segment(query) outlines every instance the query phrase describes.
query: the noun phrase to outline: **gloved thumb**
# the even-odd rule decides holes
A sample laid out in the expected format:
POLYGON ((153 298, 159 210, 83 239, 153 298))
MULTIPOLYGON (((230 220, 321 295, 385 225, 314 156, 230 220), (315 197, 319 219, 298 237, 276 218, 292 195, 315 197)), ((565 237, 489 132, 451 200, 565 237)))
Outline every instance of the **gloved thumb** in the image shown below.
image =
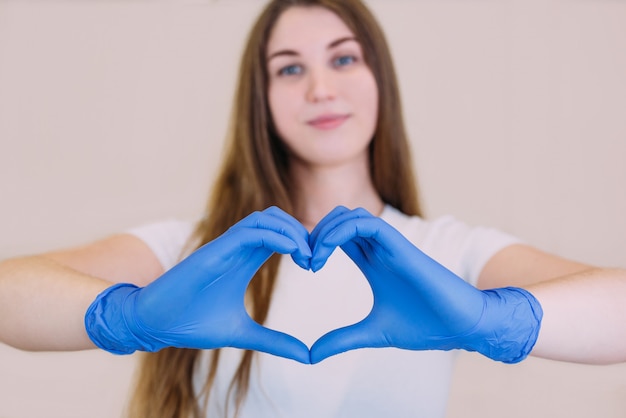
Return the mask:
POLYGON ((355 324, 331 331, 319 338, 312 346, 310 352, 311 364, 316 364, 331 356, 354 349, 370 347, 380 347, 387 346, 378 332, 371 328, 371 324, 367 325, 369 321, 367 318, 355 324))
POLYGON ((246 327, 239 340, 233 342, 232 346, 238 348, 259 351, 291 359, 306 364, 310 364, 310 359, 309 348, 300 340, 288 334, 267 328, 250 319, 250 323, 246 327))

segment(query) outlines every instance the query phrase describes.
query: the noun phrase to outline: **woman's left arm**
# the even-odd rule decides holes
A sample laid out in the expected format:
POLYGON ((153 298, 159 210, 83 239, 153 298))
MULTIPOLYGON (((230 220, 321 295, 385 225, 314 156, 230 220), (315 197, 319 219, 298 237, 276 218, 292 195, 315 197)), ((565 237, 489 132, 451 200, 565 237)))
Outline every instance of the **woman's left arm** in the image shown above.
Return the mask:
POLYGON ((525 245, 513 245, 500 251, 486 265, 479 278, 478 287, 483 289, 510 286, 522 287, 532 293, 540 303, 544 312, 540 333, 531 355, 555 360, 593 364, 608 364, 626 361, 626 270, 599 268, 561 258, 525 245))

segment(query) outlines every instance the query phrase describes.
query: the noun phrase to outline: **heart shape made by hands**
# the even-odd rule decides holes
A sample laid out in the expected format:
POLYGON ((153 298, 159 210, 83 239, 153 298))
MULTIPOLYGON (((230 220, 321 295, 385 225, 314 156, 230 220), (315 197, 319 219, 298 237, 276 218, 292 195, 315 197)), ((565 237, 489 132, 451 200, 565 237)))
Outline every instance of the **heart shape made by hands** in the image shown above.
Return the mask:
POLYGON ((331 331, 321 336, 309 349, 310 362, 314 364, 330 356, 353 349, 369 347, 395 347, 413 350, 467 348, 472 346, 458 340, 457 335, 464 335, 478 323, 483 313, 483 297, 482 293, 424 254, 395 229, 383 220, 362 209, 350 210, 340 206, 325 216, 308 236, 310 258, 303 260, 300 254, 291 253, 295 263, 314 272, 320 271, 336 248, 340 247, 363 273, 375 298, 370 312, 360 321, 331 331))

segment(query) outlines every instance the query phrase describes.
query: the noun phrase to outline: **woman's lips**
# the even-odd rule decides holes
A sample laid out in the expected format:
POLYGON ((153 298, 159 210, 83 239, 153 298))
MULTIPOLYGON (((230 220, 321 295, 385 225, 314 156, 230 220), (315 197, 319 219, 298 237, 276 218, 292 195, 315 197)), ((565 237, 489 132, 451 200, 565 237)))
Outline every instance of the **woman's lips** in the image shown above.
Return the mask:
POLYGON ((317 129, 326 130, 334 129, 342 124, 351 116, 349 115, 344 115, 331 114, 319 116, 307 122, 309 125, 317 129))

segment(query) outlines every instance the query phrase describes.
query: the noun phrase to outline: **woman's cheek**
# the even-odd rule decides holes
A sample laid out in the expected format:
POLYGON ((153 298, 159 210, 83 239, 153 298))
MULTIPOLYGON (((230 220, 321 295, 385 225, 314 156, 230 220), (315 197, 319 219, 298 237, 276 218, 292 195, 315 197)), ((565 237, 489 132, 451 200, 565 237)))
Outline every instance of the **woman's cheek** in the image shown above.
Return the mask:
POLYGON ((378 88, 375 80, 369 69, 366 74, 363 74, 363 78, 360 80, 359 87, 355 91, 355 100, 359 105, 361 109, 361 112, 366 119, 369 126, 368 130, 374 131, 378 116, 378 107, 379 105, 378 88))

